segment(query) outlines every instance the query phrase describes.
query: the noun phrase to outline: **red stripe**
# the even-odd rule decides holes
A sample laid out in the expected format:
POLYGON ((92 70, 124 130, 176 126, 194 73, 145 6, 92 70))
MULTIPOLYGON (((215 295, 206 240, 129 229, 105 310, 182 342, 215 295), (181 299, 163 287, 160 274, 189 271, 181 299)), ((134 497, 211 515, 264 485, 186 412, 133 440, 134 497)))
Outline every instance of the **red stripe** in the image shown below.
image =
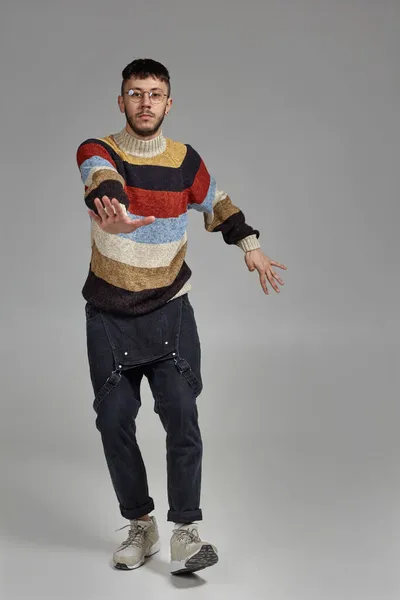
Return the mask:
POLYGON ((129 199, 129 212, 141 216, 154 216, 157 218, 167 218, 178 217, 187 211, 187 191, 173 192, 147 190, 135 187, 125 186, 125 191, 129 199))
POLYGON ((190 203, 194 203, 201 204, 205 199, 207 195, 209 189, 211 178, 205 165, 202 160, 192 185, 189 189, 190 197, 190 203))
POLYGON ((89 143, 81 145, 77 152, 77 156, 78 168, 86 160, 94 156, 98 156, 108 161, 116 168, 116 165, 110 155, 104 147, 99 144, 93 143, 89 143))

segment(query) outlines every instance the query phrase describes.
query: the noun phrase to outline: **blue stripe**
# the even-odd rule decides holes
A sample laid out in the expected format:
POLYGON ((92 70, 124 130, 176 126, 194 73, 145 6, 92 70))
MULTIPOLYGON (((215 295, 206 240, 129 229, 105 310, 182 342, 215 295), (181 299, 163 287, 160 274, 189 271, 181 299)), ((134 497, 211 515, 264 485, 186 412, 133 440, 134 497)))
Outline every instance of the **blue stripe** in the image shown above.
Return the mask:
POLYGON ((210 185, 206 197, 201 204, 192 203, 187 205, 189 209, 194 209, 200 212, 208 213, 212 213, 212 204, 215 197, 216 191, 216 181, 212 176, 210 179, 210 185))
MULTIPOLYGON (((187 226, 188 216, 186 212, 178 217, 170 218, 158 218, 154 223, 139 228, 135 231, 127 234, 122 233, 118 236, 137 242, 152 244, 163 244, 178 241, 184 236, 187 226)), ((127 212, 128 216, 132 219, 138 219, 143 217, 127 212)))
POLYGON ((103 158, 99 156, 92 156, 86 160, 81 164, 80 169, 82 180, 85 184, 89 176, 90 172, 93 167, 106 167, 111 169, 116 172, 115 168, 110 162, 103 158))

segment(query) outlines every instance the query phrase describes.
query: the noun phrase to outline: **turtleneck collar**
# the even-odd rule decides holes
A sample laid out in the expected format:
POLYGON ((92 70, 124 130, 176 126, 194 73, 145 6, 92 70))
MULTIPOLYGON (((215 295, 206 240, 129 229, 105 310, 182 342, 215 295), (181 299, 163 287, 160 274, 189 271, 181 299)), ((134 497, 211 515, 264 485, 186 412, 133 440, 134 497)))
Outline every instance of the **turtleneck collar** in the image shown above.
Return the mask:
POLYGON ((113 135, 113 137, 118 146, 126 153, 145 158, 150 158, 163 153, 166 149, 166 139, 161 132, 156 138, 149 140, 141 140, 128 133, 125 128, 118 133, 113 135))

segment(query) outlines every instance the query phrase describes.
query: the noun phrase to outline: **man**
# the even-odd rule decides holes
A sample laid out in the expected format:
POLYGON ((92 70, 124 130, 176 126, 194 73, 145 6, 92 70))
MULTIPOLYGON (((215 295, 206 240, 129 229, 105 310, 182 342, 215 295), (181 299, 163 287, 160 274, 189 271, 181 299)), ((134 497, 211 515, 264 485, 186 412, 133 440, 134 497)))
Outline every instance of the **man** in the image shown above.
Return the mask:
POLYGON ((188 209, 203 212, 206 231, 221 233, 225 242, 239 247, 244 253, 247 269, 258 271, 262 288, 268 294, 266 278, 277 293, 277 283, 284 284, 272 267, 287 268, 267 257, 260 250, 259 232, 246 223, 244 214, 216 184, 198 153, 191 146, 163 137, 161 126, 172 105, 169 71, 162 64, 148 58, 132 61, 122 72, 122 85, 117 104, 127 120, 123 130, 115 134, 83 141, 77 151, 77 161, 84 186, 84 195, 91 221, 91 259, 89 271, 82 293, 85 299, 87 346, 91 380, 95 396, 93 406, 107 464, 122 516, 129 520, 129 535, 113 554, 113 566, 122 569, 134 569, 142 565, 146 558, 159 550, 159 537, 156 519, 149 514, 154 510, 154 502, 149 493, 146 471, 137 441, 135 420, 141 403, 140 384, 143 376, 147 377, 154 397, 154 410, 159 415, 166 433, 168 496, 169 508, 167 520, 174 523, 170 545, 172 573, 195 572, 218 562, 217 547, 200 539, 197 522, 203 519, 200 504, 202 441, 198 423, 197 398, 202 390, 200 342, 193 310, 189 297, 191 272, 186 262, 188 209))

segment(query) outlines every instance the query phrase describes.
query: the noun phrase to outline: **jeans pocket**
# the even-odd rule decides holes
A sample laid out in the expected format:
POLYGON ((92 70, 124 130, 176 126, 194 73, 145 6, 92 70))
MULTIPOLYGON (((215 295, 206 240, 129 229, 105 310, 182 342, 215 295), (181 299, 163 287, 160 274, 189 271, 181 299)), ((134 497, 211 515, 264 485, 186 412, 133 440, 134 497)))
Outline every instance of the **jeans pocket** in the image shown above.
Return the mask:
POLYGON ((89 302, 88 301, 85 305, 85 311, 86 321, 88 322, 95 318, 96 316, 100 314, 101 311, 95 306, 89 302))

